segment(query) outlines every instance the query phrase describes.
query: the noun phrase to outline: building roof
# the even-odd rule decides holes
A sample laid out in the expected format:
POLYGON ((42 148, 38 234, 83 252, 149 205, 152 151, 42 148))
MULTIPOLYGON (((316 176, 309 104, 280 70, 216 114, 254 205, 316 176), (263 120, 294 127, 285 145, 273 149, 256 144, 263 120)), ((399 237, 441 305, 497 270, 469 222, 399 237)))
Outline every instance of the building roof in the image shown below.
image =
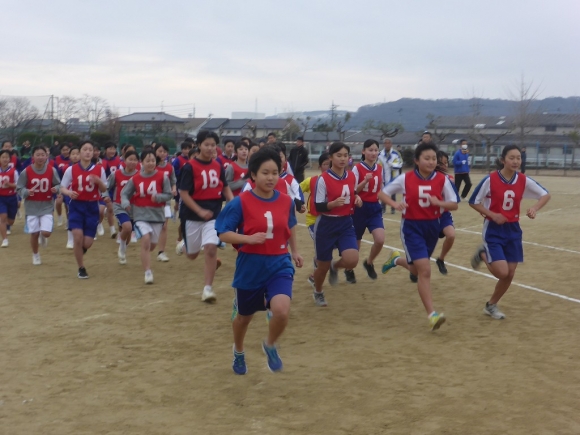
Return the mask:
POLYGON ((227 130, 240 130, 248 124, 251 120, 252 119, 230 119, 224 123, 222 127, 223 128, 227 130))
POLYGON ((224 123, 228 121, 228 118, 210 118, 204 125, 203 123, 202 129, 213 130, 220 128, 224 123))
MULTIPOLYGON (((476 125, 482 126, 480 128, 505 130, 507 126, 513 126, 516 122, 516 117, 512 116, 480 116, 476 117, 470 116, 442 116, 436 118, 435 121, 438 129, 468 128, 472 128, 476 125)), ((532 127, 543 127, 547 126, 566 127, 572 128, 580 125, 580 115, 576 114, 565 114, 533 113, 529 115, 528 124, 532 127)))
POLYGON ((251 125, 256 127, 256 129, 275 130, 284 130, 288 126, 289 122, 285 119, 262 119, 258 120, 252 120, 246 124, 249 126, 251 125))
POLYGON ((134 113, 116 118, 120 122, 171 122, 184 124, 187 120, 176 116, 171 115, 164 112, 136 112, 134 113))

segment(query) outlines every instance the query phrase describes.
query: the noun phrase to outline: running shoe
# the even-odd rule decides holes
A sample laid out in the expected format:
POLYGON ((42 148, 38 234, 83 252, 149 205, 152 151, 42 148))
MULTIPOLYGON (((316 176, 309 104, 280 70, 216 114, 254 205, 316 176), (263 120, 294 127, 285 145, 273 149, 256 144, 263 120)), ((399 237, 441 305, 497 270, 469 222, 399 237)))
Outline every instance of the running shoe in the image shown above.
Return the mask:
POLYGON ((325 299, 324 292, 318 292, 314 291, 313 294, 313 296, 316 306, 321 307, 327 307, 327 303, 325 299))
POLYGON ((439 258, 436 259, 436 264, 438 268, 440 273, 444 275, 447 275, 448 272, 446 267, 445 264, 444 260, 442 260, 439 258))
POLYGON ((154 280, 153 275, 151 270, 149 270, 145 272, 145 275, 144 280, 145 284, 153 284, 154 280))
POLYGON ((176 246, 176 254, 179 256, 183 255, 184 247, 185 247, 185 243, 182 239, 182 241, 179 241, 176 246))
POLYGON ((486 306, 483 310, 484 314, 488 315, 494 319, 501 320, 506 318, 504 317, 506 317, 504 313, 500 311, 496 304, 491 304, 488 302, 486 302, 486 306))
POLYGON ((117 232, 116 228, 113 226, 114 227, 110 227, 110 233, 111 239, 115 239, 118 233, 117 232))
POLYGON ((429 321, 431 328, 432 332, 440 328, 443 323, 445 323, 446 319, 443 313, 440 314, 436 312, 433 312, 429 317, 429 321))
POLYGON ((163 262, 169 262, 169 257, 164 253, 166 252, 162 252, 158 254, 157 259, 158 261, 163 262))
POLYGON ((363 263, 363 267, 364 267, 370 279, 375 280, 377 279, 377 274, 374 268, 374 264, 369 264, 366 259, 365 259, 363 263))
POLYGON ((416 283, 418 282, 418 276, 413 274, 414 273, 409 273, 409 277, 411 281, 411 282, 416 283))
POLYGON ((356 282, 356 278, 354 270, 346 270, 345 268, 344 274, 345 272, 345 277, 347 282, 351 284, 355 284, 356 282))
POLYGON ((205 286, 202 293, 201 300, 204 302, 208 303, 212 303, 216 301, 216 296, 211 286, 205 286))
POLYGON ((63 225, 63 220, 62 215, 60 216, 58 216, 57 221, 57 226, 59 227, 63 225))
POLYGON ((262 342, 262 348, 264 353, 267 357, 267 364, 270 371, 274 372, 278 372, 282 370, 283 366, 282 360, 280 358, 276 346, 267 346, 265 342, 262 342))
POLYGON ((334 268, 335 261, 331 261, 331 263, 329 271, 329 283, 331 286, 335 286, 338 282, 338 272, 334 268))
POLYGON ((81 279, 88 279, 89 277, 89 276, 87 272, 85 267, 80 267, 78 271, 78 278, 81 279))
POLYGON ((247 372, 247 367, 245 361, 245 353, 243 352, 237 352, 235 349, 235 344, 233 347, 233 361, 232 368, 235 374, 240 375, 245 375, 247 372))
POLYGON ((74 242, 72 241, 67 241, 66 248, 67 249, 73 249, 74 247, 74 242))
POLYGON ((308 283, 314 288, 315 288, 315 284, 314 277, 313 275, 310 275, 308 279, 308 283))
POLYGON ((121 247, 119 247, 118 252, 118 256, 119 264, 123 265, 127 264, 126 255, 121 249, 121 247))
POLYGON ((41 265, 42 263, 41 258, 39 254, 33 254, 32 263, 34 265, 41 265))
POLYGON ((8 239, 4 239, 2 242, 1 246, 0 247, 3 248, 7 248, 9 246, 9 242, 8 239))
POLYGON ((102 223, 99 223, 97 227, 97 233, 99 236, 103 236, 105 233, 104 228, 102 223))
POLYGON ((471 265, 474 270, 478 270, 480 267, 482 261, 481 254, 485 252, 485 246, 482 244, 477 247, 477 248, 475 252, 471 258, 471 265))
POLYGON ((382 269, 382 274, 385 274, 389 272, 392 268, 396 267, 396 263, 395 263, 398 258, 400 258, 400 252, 398 251, 393 251, 389 259, 383 264, 382 269))

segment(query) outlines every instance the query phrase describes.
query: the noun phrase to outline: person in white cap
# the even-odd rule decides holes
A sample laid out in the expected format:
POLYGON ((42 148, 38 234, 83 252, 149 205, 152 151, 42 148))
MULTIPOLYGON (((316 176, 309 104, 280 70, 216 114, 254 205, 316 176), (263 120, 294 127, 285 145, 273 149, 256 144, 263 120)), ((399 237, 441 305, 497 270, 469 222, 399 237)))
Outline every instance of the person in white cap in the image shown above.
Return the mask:
POLYGON ((459 193, 462 182, 466 182, 460 197, 465 199, 469 193, 472 186, 469 173, 470 172, 469 159, 469 148, 466 139, 461 139, 460 144, 460 149, 456 151, 453 159, 455 182, 456 189, 459 193))

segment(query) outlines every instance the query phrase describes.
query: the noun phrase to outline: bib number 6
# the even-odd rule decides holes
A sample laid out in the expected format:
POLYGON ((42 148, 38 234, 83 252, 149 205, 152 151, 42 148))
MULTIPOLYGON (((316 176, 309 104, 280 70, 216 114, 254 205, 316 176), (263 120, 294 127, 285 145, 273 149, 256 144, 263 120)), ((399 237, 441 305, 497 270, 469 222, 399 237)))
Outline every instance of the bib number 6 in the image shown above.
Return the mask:
POLYGON ((504 199, 502 207, 504 211, 505 210, 508 211, 512 209, 514 205, 515 192, 510 190, 506 190, 504 194, 504 199))

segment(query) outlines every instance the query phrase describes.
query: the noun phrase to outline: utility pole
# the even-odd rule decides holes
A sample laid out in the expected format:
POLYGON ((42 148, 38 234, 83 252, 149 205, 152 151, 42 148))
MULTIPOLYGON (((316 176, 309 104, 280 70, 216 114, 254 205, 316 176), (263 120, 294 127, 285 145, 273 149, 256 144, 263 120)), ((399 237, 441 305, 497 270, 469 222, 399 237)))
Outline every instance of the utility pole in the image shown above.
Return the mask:
POLYGON ((334 104, 334 101, 332 101, 331 108, 331 124, 334 124, 336 115, 335 111, 339 106, 334 104))

